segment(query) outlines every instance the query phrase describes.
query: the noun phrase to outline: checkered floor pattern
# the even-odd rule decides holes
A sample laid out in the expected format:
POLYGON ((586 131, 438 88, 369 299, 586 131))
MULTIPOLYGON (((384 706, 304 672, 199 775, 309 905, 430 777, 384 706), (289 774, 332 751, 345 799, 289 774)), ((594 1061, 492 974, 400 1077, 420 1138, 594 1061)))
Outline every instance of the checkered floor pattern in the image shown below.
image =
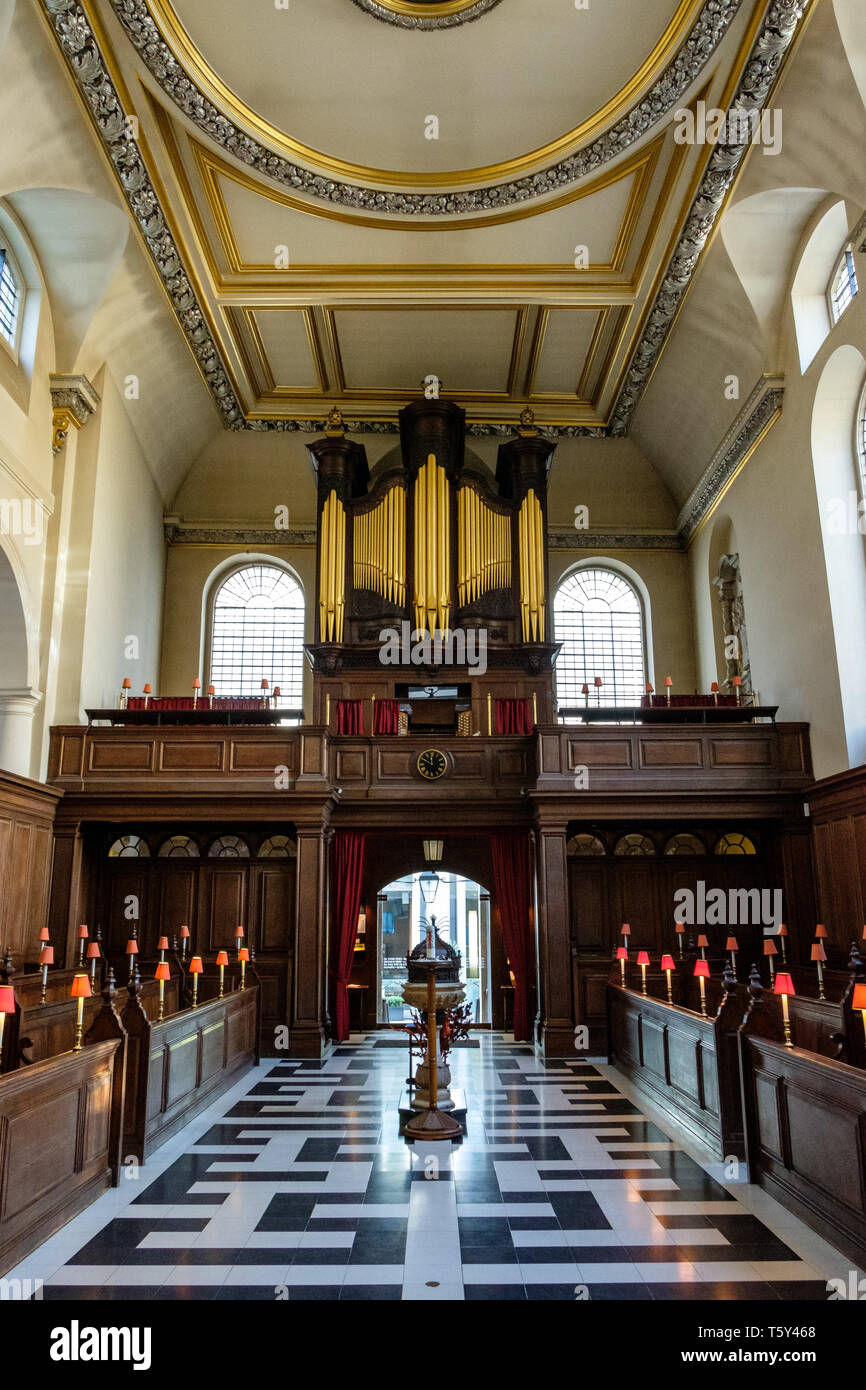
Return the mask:
MULTIPOLYGON (((13 1273, 45 1278, 44 1299, 471 1300, 826 1300, 828 1269, 802 1258, 787 1242, 793 1223, 779 1234, 706 1167, 695 1161, 613 1083, 609 1070, 578 1060, 540 1062, 531 1049, 491 1033, 452 1054, 453 1083, 466 1090, 469 1132, 460 1146, 439 1145, 415 1154, 398 1136, 396 1106, 406 1076, 407 1054, 369 1033, 337 1048, 325 1061, 267 1060, 144 1166, 138 1181, 109 1192, 13 1273)), ((835 1273, 845 1276, 850 1262, 839 1255, 835 1273)))

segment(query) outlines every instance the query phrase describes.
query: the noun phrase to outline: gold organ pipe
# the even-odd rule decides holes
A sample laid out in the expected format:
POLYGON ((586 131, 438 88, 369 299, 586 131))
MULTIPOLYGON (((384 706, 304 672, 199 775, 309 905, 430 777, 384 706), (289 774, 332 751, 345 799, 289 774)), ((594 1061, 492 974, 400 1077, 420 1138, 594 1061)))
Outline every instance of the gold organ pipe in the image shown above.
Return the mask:
POLYGON ((323 641, 342 641, 345 603, 345 511, 337 494, 332 490, 325 501, 320 526, 321 539, 320 550, 320 634, 323 641))

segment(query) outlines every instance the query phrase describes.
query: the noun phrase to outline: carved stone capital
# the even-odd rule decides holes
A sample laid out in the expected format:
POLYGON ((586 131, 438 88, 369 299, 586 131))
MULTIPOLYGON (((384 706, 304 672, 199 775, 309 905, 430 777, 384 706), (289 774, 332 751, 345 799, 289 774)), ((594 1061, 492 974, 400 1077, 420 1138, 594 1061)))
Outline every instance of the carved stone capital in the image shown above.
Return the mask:
POLYGON ((56 455, 66 443, 70 428, 81 429, 96 411, 100 401, 99 394, 84 375, 51 375, 50 380, 50 390, 53 408, 52 425, 52 451, 56 455))

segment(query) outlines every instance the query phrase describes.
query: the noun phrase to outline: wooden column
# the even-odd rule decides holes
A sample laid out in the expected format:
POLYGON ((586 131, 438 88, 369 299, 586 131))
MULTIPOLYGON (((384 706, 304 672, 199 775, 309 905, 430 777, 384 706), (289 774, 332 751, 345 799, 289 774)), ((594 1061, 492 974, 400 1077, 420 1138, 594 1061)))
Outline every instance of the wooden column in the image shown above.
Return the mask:
POLYGON ((539 911, 537 929, 539 968, 539 1012, 535 1044, 544 1057, 574 1057, 574 1025, 572 997, 567 860, 566 856, 567 824, 560 811, 541 807, 537 811, 538 885, 539 911))
POLYGON ((290 1029, 290 1050, 292 1055, 304 1057, 324 1057, 331 1048, 326 1029, 327 865, 326 842, 327 828, 319 817, 316 824, 297 822, 297 840, 294 967, 292 1019, 290 1029))
POLYGON ((57 825, 55 835, 49 919, 51 942, 58 949, 55 957, 56 965, 70 967, 75 963, 77 946, 77 925, 88 919, 83 915, 83 845, 80 821, 67 825, 57 825))

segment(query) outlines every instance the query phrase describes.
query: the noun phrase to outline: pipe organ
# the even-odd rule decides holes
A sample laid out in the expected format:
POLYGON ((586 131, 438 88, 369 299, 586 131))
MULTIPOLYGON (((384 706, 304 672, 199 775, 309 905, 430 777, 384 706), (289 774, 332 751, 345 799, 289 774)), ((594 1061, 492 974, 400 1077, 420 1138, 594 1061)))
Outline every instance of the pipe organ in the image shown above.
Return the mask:
MULTIPOLYGON (((551 639, 547 569, 547 478, 555 445, 542 437, 528 417, 515 438, 500 445, 495 470, 466 448, 464 412, 452 402, 422 400, 405 407, 400 416, 401 447, 384 454, 371 474, 363 447, 345 438, 337 411, 324 437, 309 446, 319 490, 317 632, 307 651, 315 674, 331 676, 340 671, 369 672, 363 689, 378 698, 389 697, 380 657, 383 629, 406 631, 438 643, 440 638, 485 638, 488 666, 534 678, 545 673, 552 695, 552 667, 558 649, 551 639)), ((512 683, 486 687, 483 700, 523 693, 536 693, 534 687, 512 683)), ((328 693, 341 699, 347 688, 334 686, 328 693)), ((442 684, 461 684, 453 671, 442 684)), ((417 685, 418 668, 405 675, 417 685)))

